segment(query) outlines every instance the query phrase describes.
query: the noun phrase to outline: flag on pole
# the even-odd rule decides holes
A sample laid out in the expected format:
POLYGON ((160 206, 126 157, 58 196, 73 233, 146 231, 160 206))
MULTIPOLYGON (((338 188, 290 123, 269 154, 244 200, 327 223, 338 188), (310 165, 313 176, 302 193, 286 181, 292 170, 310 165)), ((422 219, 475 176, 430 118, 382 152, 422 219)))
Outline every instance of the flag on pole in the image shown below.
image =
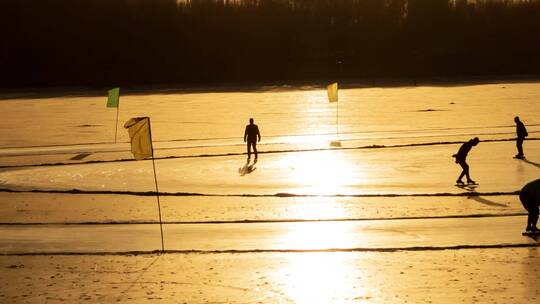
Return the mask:
POLYGON ((128 129, 128 131, 131 141, 131 150, 136 160, 139 160, 151 157, 152 161, 156 192, 160 227, 161 243, 161 250, 164 251, 164 240, 162 220, 159 196, 159 191, 156 170, 155 161, 153 155, 152 139, 151 134, 150 117, 135 117, 127 121, 123 126, 128 129))
POLYGON ((108 91, 108 96, 107 105, 105 106, 110 107, 117 108, 116 120, 115 135, 115 144, 117 141, 118 124, 119 108, 119 94, 120 89, 119 88, 115 88, 108 91))
POLYGON ((119 94, 120 89, 119 88, 116 88, 109 90, 108 93, 107 107, 114 107, 118 108, 119 104, 119 94))
POLYGON ((337 102, 338 102, 338 83, 336 82, 327 86, 328 98, 330 103, 337 102))
POLYGON ((151 136, 150 122, 149 117, 135 117, 137 118, 132 118, 125 123, 124 127, 128 129, 128 131, 131 141, 131 151, 136 159, 139 160, 151 157, 153 157, 153 152, 151 136))

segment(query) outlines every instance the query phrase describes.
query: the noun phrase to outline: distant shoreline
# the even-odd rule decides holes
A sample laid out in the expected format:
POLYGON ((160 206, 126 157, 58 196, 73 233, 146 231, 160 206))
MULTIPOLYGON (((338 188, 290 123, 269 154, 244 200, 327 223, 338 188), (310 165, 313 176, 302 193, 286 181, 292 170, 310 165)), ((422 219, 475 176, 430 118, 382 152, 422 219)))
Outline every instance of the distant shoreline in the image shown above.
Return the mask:
MULTIPOLYGON (((323 89, 331 81, 318 79, 310 80, 273 81, 241 82, 197 83, 157 84, 153 85, 137 84, 120 86, 122 95, 137 95, 148 94, 201 93, 214 92, 218 93, 235 92, 254 92, 312 90, 323 89)), ((385 88, 400 87, 429 86, 439 86, 444 87, 507 83, 533 83, 540 82, 540 75, 490 75, 486 76, 465 76, 413 78, 403 77, 381 77, 350 79, 339 80, 340 87, 345 89, 381 87, 385 88)), ((109 89, 116 86, 85 86, 49 86, 0 88, 0 100, 11 99, 38 98, 49 98, 65 96, 82 97, 104 96, 109 89)))

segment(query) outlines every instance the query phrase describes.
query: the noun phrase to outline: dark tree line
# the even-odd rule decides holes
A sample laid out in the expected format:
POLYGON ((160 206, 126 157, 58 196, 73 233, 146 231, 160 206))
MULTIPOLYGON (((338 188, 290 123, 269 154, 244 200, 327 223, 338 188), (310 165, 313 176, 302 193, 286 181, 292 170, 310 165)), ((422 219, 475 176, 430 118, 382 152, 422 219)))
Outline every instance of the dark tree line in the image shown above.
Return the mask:
POLYGON ((356 78, 371 77, 418 77, 462 75, 540 74, 540 0, 511 1, 487 0, 469 3, 465 0, 156 0, 1 0, 0 5, 0 27, 1 35, 0 54, 1 86, 110 85, 173 83, 195 83, 308 79, 356 78))

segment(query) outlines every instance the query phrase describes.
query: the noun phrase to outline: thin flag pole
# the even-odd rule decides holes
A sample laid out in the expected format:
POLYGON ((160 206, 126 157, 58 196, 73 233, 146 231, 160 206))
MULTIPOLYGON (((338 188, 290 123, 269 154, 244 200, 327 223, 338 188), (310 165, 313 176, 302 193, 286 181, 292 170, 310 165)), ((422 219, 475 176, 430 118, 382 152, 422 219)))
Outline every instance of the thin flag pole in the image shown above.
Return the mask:
POLYGON ((162 218, 160 204, 159 193, 155 163, 153 145, 151 131, 150 118, 148 118, 149 122, 150 139, 152 152, 152 159, 154 178, 155 182, 156 194, 158 209, 160 228, 161 239, 162 253, 164 250, 164 240, 163 231, 162 218))
MULTIPOLYGON (((338 97, 338 101, 336 104, 336 140, 340 141, 339 140, 339 102, 339 97, 338 97)), ((342 61, 338 60, 336 63, 337 67, 337 71, 336 80, 338 88, 338 95, 339 96, 340 76, 340 72, 342 61)))
POLYGON ((117 109, 116 120, 115 135, 115 145, 117 142, 117 134, 118 128, 119 112, 119 103, 118 101, 117 109))
POLYGON ((161 212, 160 203, 158 186, 156 172, 155 165, 155 161, 153 155, 152 158, 154 176, 156 191, 156 196, 157 200, 159 217, 160 227, 161 240, 162 252, 164 251, 164 242, 163 229, 161 212))
POLYGON ((338 115, 339 109, 339 102, 340 101, 336 102, 336 139, 339 140, 339 113, 338 115))

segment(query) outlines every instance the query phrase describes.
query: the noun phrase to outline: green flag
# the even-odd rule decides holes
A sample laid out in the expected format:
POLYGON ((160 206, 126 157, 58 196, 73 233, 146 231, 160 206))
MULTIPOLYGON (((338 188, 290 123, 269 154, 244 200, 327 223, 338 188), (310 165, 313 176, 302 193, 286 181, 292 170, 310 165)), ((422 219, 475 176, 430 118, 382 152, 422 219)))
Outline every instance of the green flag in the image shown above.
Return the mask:
POLYGON ((119 105, 119 94, 120 89, 119 88, 116 88, 109 90, 108 93, 107 107, 116 107, 116 109, 119 105))

